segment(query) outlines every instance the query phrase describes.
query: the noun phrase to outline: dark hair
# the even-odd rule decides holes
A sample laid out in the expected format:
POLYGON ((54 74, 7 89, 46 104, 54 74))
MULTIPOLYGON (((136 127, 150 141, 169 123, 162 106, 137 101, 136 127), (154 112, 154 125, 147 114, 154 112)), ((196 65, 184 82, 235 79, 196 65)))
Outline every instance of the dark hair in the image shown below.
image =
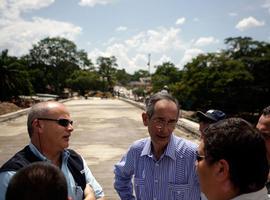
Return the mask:
POLYGON ((268 106, 264 108, 262 112, 262 114, 266 116, 266 115, 270 115, 270 106, 268 106))
POLYGON ((264 187, 266 182, 269 170, 266 154, 266 149, 264 140, 262 137, 252 125, 240 118, 229 118, 210 125, 205 131, 204 144, 204 150, 206 158, 205 158, 207 163, 212 164, 221 159, 224 159, 228 162, 229 166, 230 179, 236 188, 238 188, 241 194, 256 191, 264 187))
POLYGON ((35 162, 23 168, 16 173, 12 178, 8 186, 6 194, 6 200, 19 200, 17 199, 24 200, 67 200, 68 196, 67 183, 65 178, 63 174, 60 169, 53 165, 45 162, 35 162))
POLYGON ((179 109, 180 109, 178 101, 168 93, 161 92, 157 92, 159 93, 156 93, 149 98, 146 102, 146 112, 148 115, 150 119, 154 114, 154 108, 156 103, 161 100, 166 100, 174 102, 176 104, 178 112, 178 117, 179 115, 179 109))

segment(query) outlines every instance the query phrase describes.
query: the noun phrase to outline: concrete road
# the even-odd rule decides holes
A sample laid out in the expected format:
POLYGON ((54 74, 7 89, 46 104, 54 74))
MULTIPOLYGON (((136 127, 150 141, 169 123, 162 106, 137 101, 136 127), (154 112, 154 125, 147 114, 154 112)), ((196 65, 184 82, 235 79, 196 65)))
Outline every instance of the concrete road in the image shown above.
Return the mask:
MULTIPOLYGON (((147 129, 143 125, 141 118, 142 110, 128 103, 115 99, 90 99, 86 100, 74 100, 66 102, 65 104, 68 108, 74 121, 74 129, 70 142, 70 147, 83 155, 87 162, 92 172, 98 181, 102 185, 108 200, 114 200, 119 199, 113 188, 113 166, 121 157, 124 154, 131 143, 136 140, 148 136, 147 129)), ((29 143, 29 140, 26 128, 26 115, 6 122, 0 122, 0 166, 15 153, 29 143)), ((178 130, 175 130, 175 134, 189 139, 198 142, 197 140, 182 131, 178 130)))

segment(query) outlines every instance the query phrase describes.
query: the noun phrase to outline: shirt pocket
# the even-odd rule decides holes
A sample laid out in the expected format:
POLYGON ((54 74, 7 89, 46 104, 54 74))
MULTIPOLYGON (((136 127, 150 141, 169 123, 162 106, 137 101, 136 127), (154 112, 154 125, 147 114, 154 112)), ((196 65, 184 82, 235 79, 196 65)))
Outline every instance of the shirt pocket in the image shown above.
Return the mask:
POLYGON ((186 200, 190 199, 190 184, 177 184, 169 183, 168 186, 169 193, 168 200, 186 200))
POLYGON ((145 200, 145 180, 141 178, 134 178, 134 183, 136 198, 138 200, 145 200))

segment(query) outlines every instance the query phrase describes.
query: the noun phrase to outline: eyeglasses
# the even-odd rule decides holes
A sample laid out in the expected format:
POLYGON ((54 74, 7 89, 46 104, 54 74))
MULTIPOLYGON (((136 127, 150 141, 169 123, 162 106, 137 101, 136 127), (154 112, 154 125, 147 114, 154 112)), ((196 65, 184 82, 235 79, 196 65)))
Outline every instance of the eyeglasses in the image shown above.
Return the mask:
POLYGON ((72 121, 68 119, 57 119, 43 118, 36 118, 39 120, 43 120, 54 121, 58 123, 60 125, 64 127, 66 127, 70 124, 73 125, 73 121, 72 121))
POLYGON ((152 120, 156 128, 161 128, 166 126, 170 128, 174 128, 177 122, 176 120, 169 120, 167 123, 167 121, 163 119, 157 118, 158 119, 154 119, 152 120))
POLYGON ((197 150, 196 152, 196 160, 199 162, 203 160, 204 158, 205 160, 205 156, 200 155, 197 150))

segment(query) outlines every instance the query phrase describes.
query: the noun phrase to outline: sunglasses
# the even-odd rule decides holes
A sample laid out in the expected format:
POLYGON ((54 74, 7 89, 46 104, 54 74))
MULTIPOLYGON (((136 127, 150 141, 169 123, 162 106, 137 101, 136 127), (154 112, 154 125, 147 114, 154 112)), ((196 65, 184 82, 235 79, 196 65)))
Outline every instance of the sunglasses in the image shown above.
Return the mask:
POLYGON ((38 118, 36 119, 40 120, 55 121, 56 122, 60 125, 64 127, 65 127, 69 126, 70 125, 68 124, 73 125, 73 121, 72 121, 68 119, 57 119, 43 118, 38 118))
POLYGON ((197 150, 196 152, 196 160, 199 162, 203 160, 204 158, 205 160, 205 156, 200 155, 197 150))

